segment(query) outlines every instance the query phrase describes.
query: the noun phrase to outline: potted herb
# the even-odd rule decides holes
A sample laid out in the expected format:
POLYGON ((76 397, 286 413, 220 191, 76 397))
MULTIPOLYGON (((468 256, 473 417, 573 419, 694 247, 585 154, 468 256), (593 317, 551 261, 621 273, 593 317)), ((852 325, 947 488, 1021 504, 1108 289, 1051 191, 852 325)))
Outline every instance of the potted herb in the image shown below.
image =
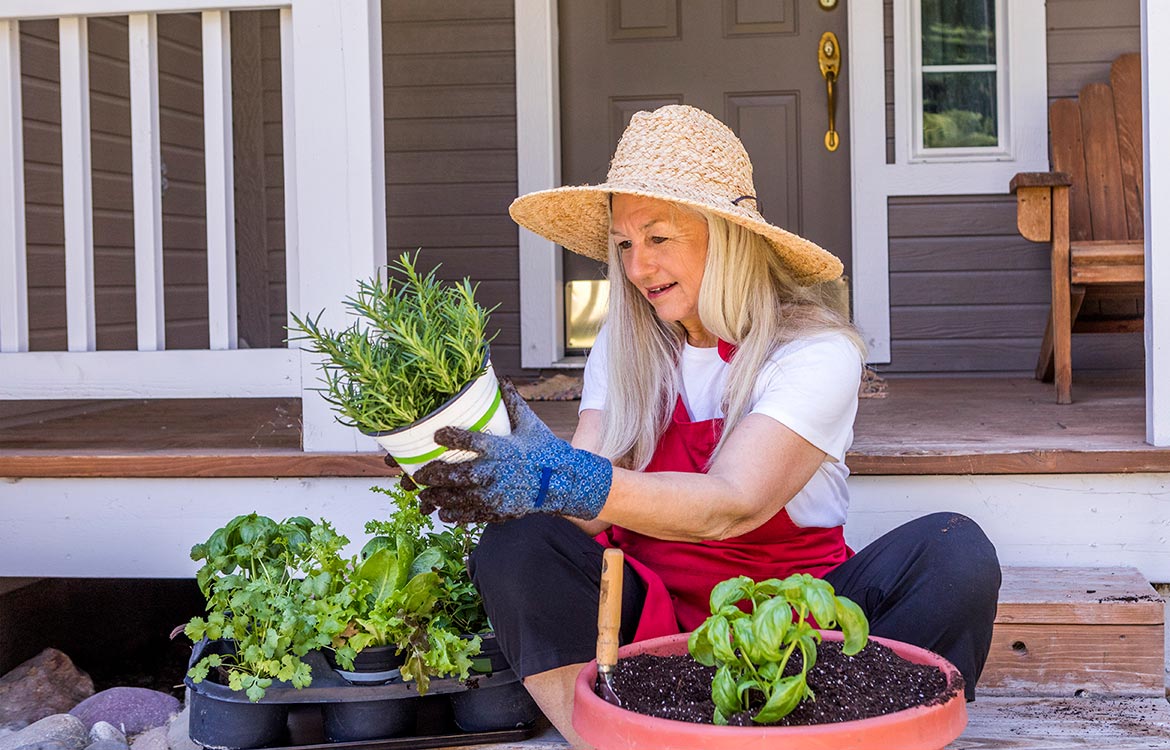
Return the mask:
POLYGON ((312 672, 300 657, 329 643, 313 617, 314 598, 322 594, 341 563, 340 550, 349 542, 327 522, 314 523, 309 518, 295 517, 279 521, 254 513, 238 516, 190 551, 193 560, 204 561, 195 578, 207 601, 207 617, 194 617, 184 629, 192 640, 222 640, 234 645, 225 653, 209 653, 192 668, 191 676, 197 683, 207 677, 213 668, 226 678, 229 688, 246 693, 249 699, 258 702, 275 679, 300 687, 309 685, 312 672))
POLYGON ((416 270, 417 252, 414 260, 404 252, 391 268, 397 278, 359 281, 357 293, 343 302, 356 320, 346 329, 332 330, 319 326, 320 316, 293 317, 290 340, 308 340, 310 351, 323 355, 323 395, 337 413, 339 421, 374 437, 409 475, 430 460, 458 461, 470 458, 465 452, 451 451, 433 442, 434 431, 447 425, 508 435, 510 426, 488 353, 490 337, 486 334, 489 312, 475 301, 476 286, 466 279, 451 285, 436 279, 437 267, 424 274, 416 270))
POLYGON ((940 749, 960 735, 966 724, 966 708, 959 671, 937 655, 907 644, 868 636, 868 624, 857 604, 836 595, 829 583, 801 573, 782 580, 772 579, 758 583, 741 576, 717 585, 711 595, 711 617, 692 633, 650 640, 623 647, 613 680, 624 707, 613 706, 595 694, 596 662, 584 667, 575 686, 573 725, 585 740, 597 747, 650 748, 742 748, 746 743, 789 748, 835 747, 940 749), (856 695, 890 688, 901 689, 913 681, 932 695, 895 696, 895 708, 889 708, 885 692, 880 700, 862 701, 856 695), (641 699, 659 684, 647 685, 635 673, 659 672, 666 687, 650 701, 641 699), (848 700, 835 693, 834 682, 846 686, 865 685, 848 700), (857 715, 843 713, 849 700, 864 704, 857 715), (822 627, 841 626, 843 633, 814 629, 812 620, 822 627), (736 605, 745 600, 752 604, 750 614, 736 605), (892 663, 892 677, 878 673, 892 663), (622 668, 625 659, 631 659, 629 670, 622 668))
POLYGON ((280 741, 287 719, 287 705, 258 703, 276 680, 300 689, 311 684, 311 669, 301 658, 328 643, 312 614, 314 598, 319 595, 341 560, 340 549, 349 542, 325 522, 317 523, 300 516, 278 521, 253 513, 236 517, 191 550, 191 559, 203 562, 195 577, 207 601, 207 617, 194 617, 184 630, 196 645, 188 677, 194 686, 211 677, 247 699, 239 701, 218 701, 203 690, 191 691, 191 736, 206 746, 231 747, 258 747, 280 741))
POLYGON ((337 665, 350 670, 364 651, 378 646, 395 650, 401 658, 400 676, 407 681, 417 681, 419 695, 426 694, 430 678, 454 675, 466 678, 481 644, 478 638, 465 639, 449 613, 467 606, 466 593, 447 577, 461 573, 451 560, 444 560, 444 551, 435 540, 444 538, 429 532, 433 522, 419 511, 416 491, 397 486, 372 489, 390 496, 394 509, 388 520, 368 521, 364 530, 373 535, 345 573, 331 578, 330 587, 317 603, 318 622, 332 624, 327 630, 337 665), (447 602, 445 597, 455 589, 466 599, 447 602))

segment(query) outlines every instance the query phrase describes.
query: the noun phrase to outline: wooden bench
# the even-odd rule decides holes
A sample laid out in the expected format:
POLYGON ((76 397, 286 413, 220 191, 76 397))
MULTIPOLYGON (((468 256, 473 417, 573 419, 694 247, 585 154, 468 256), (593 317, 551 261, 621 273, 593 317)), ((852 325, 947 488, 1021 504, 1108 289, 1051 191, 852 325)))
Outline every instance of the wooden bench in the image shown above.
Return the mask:
POLYGON ((1071 333, 1141 332, 1144 300, 1144 251, 1141 68, 1140 54, 1128 54, 1117 58, 1112 67, 1110 85, 1095 82, 1084 87, 1077 98, 1053 101, 1049 113, 1053 173, 1017 173, 1009 187, 1017 197, 1017 220, 1019 232, 1029 241, 1050 243, 1052 306, 1036 369, 1036 378, 1055 381, 1058 404, 1071 403, 1071 333))

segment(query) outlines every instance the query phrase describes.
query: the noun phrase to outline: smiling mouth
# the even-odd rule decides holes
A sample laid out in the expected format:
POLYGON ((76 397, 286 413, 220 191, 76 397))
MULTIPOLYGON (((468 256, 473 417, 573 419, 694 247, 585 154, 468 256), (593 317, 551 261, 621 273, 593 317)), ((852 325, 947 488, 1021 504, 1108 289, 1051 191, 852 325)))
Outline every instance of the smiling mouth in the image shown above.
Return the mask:
POLYGON ((672 283, 650 288, 647 289, 647 297, 652 300, 662 295, 677 285, 677 281, 672 283))

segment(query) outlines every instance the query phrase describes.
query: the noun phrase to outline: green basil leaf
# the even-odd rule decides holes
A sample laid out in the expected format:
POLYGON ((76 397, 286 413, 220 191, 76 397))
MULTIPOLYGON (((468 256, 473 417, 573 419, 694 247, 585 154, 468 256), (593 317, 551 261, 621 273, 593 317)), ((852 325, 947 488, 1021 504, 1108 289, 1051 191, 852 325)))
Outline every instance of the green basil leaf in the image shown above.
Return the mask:
POLYGON ((783 590, 781 581, 775 578, 771 578, 755 584, 755 596, 761 599, 765 597, 773 597, 781 594, 783 590))
POLYGON ((754 632, 756 636, 759 652, 766 660, 778 660, 782 658, 786 635, 792 624, 792 609, 783 598, 774 598, 766 600, 757 606, 752 616, 754 632))
POLYGON ((740 576, 720 582, 712 589, 710 597, 710 610, 713 614, 718 613, 725 605, 733 605, 744 599, 750 598, 751 588, 754 584, 753 580, 745 576, 740 576))
POLYGON ((734 663, 738 661, 730 642, 731 638, 730 627, 727 619, 717 616, 711 619, 711 625, 707 633, 708 640, 712 647, 713 653, 716 659, 725 664, 734 663))
POLYGON ((830 586, 819 579, 814 579, 804 586, 804 592, 805 600, 809 607, 810 613, 820 628, 833 628, 836 623, 836 610, 835 597, 830 586))
POLYGON ((688 637, 688 651, 696 661, 708 667, 715 666, 715 659, 713 649, 707 635, 711 619, 708 619, 688 637))
POLYGON ((747 680, 740 682, 737 686, 737 692, 740 704, 746 706, 750 705, 749 699, 746 695, 750 690, 754 689, 763 693, 764 689, 763 685, 757 680, 747 680))
POLYGON ((752 625, 752 619, 745 616, 732 622, 733 647, 738 648, 741 654, 755 665, 767 659, 760 655, 759 646, 752 625))
POLYGON ((718 709, 726 715, 730 715, 742 710, 735 680, 728 665, 723 665, 717 671, 712 682, 712 699, 718 709))
POLYGON ((760 711, 753 717, 753 721, 760 723, 774 723, 794 710, 805 695, 806 684, 804 674, 799 674, 779 680, 775 685, 771 696, 760 711))
POLYGON ((869 632, 868 620, 858 604, 845 597, 836 597, 836 617, 844 636, 843 653, 851 656, 861 651, 867 643, 869 632))
POLYGON ((757 671, 761 678, 770 684, 774 682, 780 673, 780 665, 778 660, 769 660, 759 666, 757 671))
POLYGON ((239 532, 241 540, 248 545, 262 539, 268 539, 272 537, 276 531, 277 525, 272 519, 266 517, 253 514, 239 526, 239 532))
POLYGON ((720 710, 716 708, 713 715, 713 724, 719 726, 724 726, 728 725, 728 720, 720 710))

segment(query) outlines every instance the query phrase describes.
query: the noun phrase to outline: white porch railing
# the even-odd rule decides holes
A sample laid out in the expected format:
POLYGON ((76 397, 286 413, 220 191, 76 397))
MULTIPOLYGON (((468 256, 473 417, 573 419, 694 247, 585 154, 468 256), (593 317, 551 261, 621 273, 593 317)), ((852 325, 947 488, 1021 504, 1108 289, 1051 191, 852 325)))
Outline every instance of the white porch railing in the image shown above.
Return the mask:
POLYGON ((285 229, 287 300, 291 311, 326 310, 324 321, 333 326, 345 323, 338 301, 385 262, 385 210, 382 126, 380 0, 259 0, 8 0, 0 6, 0 399, 163 398, 302 396, 305 450, 355 450, 373 445, 338 425, 315 391, 316 367, 299 349, 237 349, 231 71, 229 10, 279 9, 285 182, 285 229), (194 11, 202 14, 209 349, 167 351, 164 329, 157 14, 194 11), (87 17, 128 16, 137 351, 96 351, 89 108, 87 17), (65 233, 67 351, 30 352, 22 140, 20 21, 35 18, 58 18, 60 43, 63 212, 65 233))

